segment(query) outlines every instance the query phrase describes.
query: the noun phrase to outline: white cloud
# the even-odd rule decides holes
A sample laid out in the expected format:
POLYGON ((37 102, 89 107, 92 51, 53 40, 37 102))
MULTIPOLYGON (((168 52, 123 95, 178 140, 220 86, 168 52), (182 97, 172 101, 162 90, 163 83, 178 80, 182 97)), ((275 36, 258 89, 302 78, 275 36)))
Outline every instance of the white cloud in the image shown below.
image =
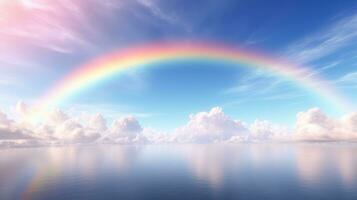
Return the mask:
POLYGON ((94 128, 97 124, 92 124, 85 126, 77 119, 69 117, 69 116, 60 110, 53 110, 49 115, 47 120, 43 123, 34 126, 32 129, 33 136, 41 139, 48 140, 61 143, 83 143, 92 142, 99 138, 101 132, 94 128))
POLYGON ((198 143, 207 142, 218 142, 225 141, 229 139, 234 136, 244 136, 248 133, 242 122, 233 120, 228 116, 223 113, 222 108, 214 107, 208 112, 202 112, 195 114, 191 114, 189 122, 185 126, 178 128, 175 132, 178 141, 185 142, 200 142, 198 143))
POLYGON ((178 141, 176 141, 176 137, 174 134, 161 132, 152 128, 144 128, 143 130, 143 134, 147 139, 150 143, 158 144, 165 143, 173 143, 178 141))
POLYGON ((292 44, 286 49, 284 54, 294 60, 300 63, 307 63, 311 61, 317 60, 323 57, 331 54, 340 49, 349 45, 353 41, 357 39, 357 15, 351 15, 353 16, 346 17, 338 21, 325 29, 318 32, 311 36, 307 36, 307 37, 292 44))
POLYGON ((298 139, 307 140, 328 139, 329 139, 329 131, 334 128, 334 122, 327 117, 322 111, 317 108, 313 108, 305 112, 301 112, 297 114, 296 131, 296 138, 298 139))
POLYGON ((97 114, 90 117, 88 124, 88 127, 99 132, 103 132, 107 130, 107 123, 103 116, 101 114, 97 114))
POLYGON ((138 3, 143 6, 149 9, 152 14, 157 17, 166 22, 174 24, 178 22, 178 20, 177 18, 173 16, 169 13, 164 12, 154 1, 150 0, 137 0, 138 3))
POLYGON ((21 101, 18 101, 16 105, 16 110, 21 116, 25 116, 29 114, 29 109, 25 103, 21 101))
POLYGON ((121 8, 122 2, 111 0, 88 0, 84 1, 80 0, 12 0, 0 5, 0 61, 11 65, 15 65, 19 67, 41 67, 40 60, 36 59, 37 55, 44 53, 58 53, 62 54, 75 53, 80 53, 87 54, 96 53, 100 48, 94 39, 102 38, 104 31, 98 28, 97 21, 93 17, 99 18, 114 13, 121 8))
POLYGON ((331 141, 344 140, 357 141, 357 113, 351 113, 344 116, 340 119, 335 119, 329 117, 318 108, 312 108, 307 111, 298 113, 295 131, 293 138, 297 140, 316 141, 331 141))
POLYGON ((250 131, 249 138, 250 140, 259 141, 264 141, 276 139, 281 140, 285 138, 283 137, 288 137, 288 134, 290 134, 290 132, 286 127, 275 125, 268 121, 264 120, 255 120, 249 127, 249 133, 250 131))
POLYGON ((116 143, 121 143, 125 144, 132 143, 144 143, 146 142, 146 138, 142 134, 143 129, 139 123, 134 117, 130 116, 128 117, 123 117, 114 121, 108 131, 107 135, 106 135, 101 139, 103 140, 107 140, 112 141, 116 143))
POLYGON ((357 71, 353 71, 353 72, 348 73, 344 75, 338 79, 334 82, 335 84, 341 87, 348 88, 357 89, 357 71))
POLYGON ((63 141, 84 142, 88 141, 92 141, 96 139, 100 136, 97 132, 89 130, 86 130, 81 124, 76 121, 72 119, 65 121, 56 127, 53 135, 54 137, 63 141))
MULTIPOLYGON (((291 129, 277 125, 265 120, 256 120, 251 124, 245 124, 226 115, 220 107, 215 107, 207 112, 200 112, 195 114, 191 114, 187 123, 171 132, 162 133, 151 128, 143 128, 134 116, 124 116, 114 120, 109 127, 105 118, 99 114, 82 117, 73 117, 62 111, 57 109, 50 112, 42 122, 36 124, 32 124, 22 120, 21 117, 17 120, 11 120, 5 112, 0 112, 0 146, 25 146, 92 143, 130 144, 165 143, 230 143, 253 142, 316 141, 357 141, 357 112, 348 114, 339 118, 333 118, 328 116, 316 107, 303 112, 298 113, 295 127, 291 129)), ((17 111, 23 115, 27 115, 28 106, 21 102, 17 104, 17 111)))
POLYGON ((23 139, 30 139, 31 137, 30 135, 26 133, 26 130, 22 130, 22 129, 17 127, 16 123, 12 120, 8 118, 8 117, 5 113, 0 110, 0 140, 23 139))
POLYGON ((0 110, 0 128, 9 128, 10 126, 13 122, 12 120, 8 119, 7 115, 3 112, 0 110))
POLYGON ((263 71, 259 70, 254 70, 253 72, 243 77, 238 81, 237 86, 232 87, 227 89, 222 93, 227 94, 241 93, 245 95, 254 92, 255 95, 263 94, 263 95, 268 93, 272 90, 274 89, 282 83, 284 83, 284 81, 280 79, 278 79, 275 75, 267 73, 263 71), (260 87, 263 85, 265 87, 260 87))
POLYGON ((27 44, 44 48, 61 53, 66 53, 70 52, 74 49, 87 49, 93 46, 92 45, 81 32, 80 28, 89 28, 89 23, 81 5, 79 1, 57 1, 35 0, 27 0, 25 1, 15 1, 10 4, 2 6, 2 9, 8 11, 1 14, 2 20, 0 23, 0 40, 5 44, 11 42, 12 46, 16 46, 25 47, 22 45, 27 44), (75 26, 74 23, 78 23, 82 27, 75 26), (16 38, 16 40, 10 39, 12 38, 16 38))
POLYGON ((290 82, 286 80, 278 79, 275 75, 264 72, 260 70, 256 70, 251 73, 239 79, 237 83, 234 86, 224 90, 221 94, 228 95, 232 95, 236 96, 238 100, 232 101, 225 104, 224 106, 230 106, 240 104, 242 104, 253 101, 263 101, 282 100, 297 99, 303 96, 301 93, 296 91, 292 92, 291 87, 295 87, 290 82))

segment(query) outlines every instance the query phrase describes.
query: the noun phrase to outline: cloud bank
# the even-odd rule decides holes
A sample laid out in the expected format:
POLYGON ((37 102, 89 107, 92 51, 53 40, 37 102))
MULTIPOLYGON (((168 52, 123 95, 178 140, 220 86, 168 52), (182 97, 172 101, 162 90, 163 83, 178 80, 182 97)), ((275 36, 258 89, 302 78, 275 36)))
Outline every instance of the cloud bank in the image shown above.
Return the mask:
POLYGON ((251 142, 265 142, 269 141, 280 142, 320 141, 357 141, 357 112, 350 113, 338 119, 327 116, 324 112, 317 108, 313 108, 306 111, 300 112, 296 115, 296 122, 294 127, 288 128, 277 125, 265 120, 255 120, 252 124, 247 124, 239 120, 233 119, 224 113, 221 107, 215 107, 206 112, 201 112, 189 115, 189 120, 185 125, 181 126, 170 132, 163 133, 150 128, 144 128, 134 116, 125 116, 115 120, 109 125, 107 121, 102 115, 98 114, 85 117, 73 117, 58 109, 50 112, 45 119, 39 123, 30 123, 25 120, 28 109, 25 103, 20 102, 16 107, 17 116, 19 116, 17 120, 10 119, 6 113, 0 111, 0 146, 27 146, 48 145, 102 143, 119 144, 146 144, 169 143, 228 143, 251 142))

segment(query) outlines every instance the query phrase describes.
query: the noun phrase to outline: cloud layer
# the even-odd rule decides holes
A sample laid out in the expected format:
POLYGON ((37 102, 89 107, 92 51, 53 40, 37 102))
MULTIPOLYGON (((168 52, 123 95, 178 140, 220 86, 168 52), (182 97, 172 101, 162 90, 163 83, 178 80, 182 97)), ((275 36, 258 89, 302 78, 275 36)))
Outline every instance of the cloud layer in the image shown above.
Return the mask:
POLYGON ((328 116, 318 108, 314 108, 298 113, 296 117, 296 123, 294 127, 290 129, 269 122, 264 120, 256 120, 251 124, 247 124, 239 120, 235 120, 225 114, 221 107, 215 107, 207 112, 201 112, 190 115, 189 120, 186 124, 170 132, 164 133, 148 128, 142 127, 137 119, 132 116, 127 116, 114 120, 108 127, 108 123, 102 115, 98 114, 85 117, 73 117, 60 110, 53 110, 47 115, 46 119, 39 123, 30 123, 26 121, 27 106, 21 102, 16 106, 18 119, 14 120, 10 119, 6 113, 0 111, 0 146, 15 146, 52 145, 64 144, 95 143, 132 144, 179 143, 225 143, 248 142, 276 141, 280 142, 307 141, 357 141, 357 112, 348 114, 338 119, 334 118, 328 116))

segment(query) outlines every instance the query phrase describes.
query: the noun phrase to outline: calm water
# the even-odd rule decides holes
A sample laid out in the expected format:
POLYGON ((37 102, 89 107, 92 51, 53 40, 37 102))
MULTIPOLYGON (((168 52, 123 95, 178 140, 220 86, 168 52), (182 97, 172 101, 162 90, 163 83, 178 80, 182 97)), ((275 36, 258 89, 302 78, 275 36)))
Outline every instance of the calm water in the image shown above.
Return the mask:
POLYGON ((0 149, 0 199, 156 199, 288 199, 357 199, 357 145, 350 144, 241 144, 239 145, 194 145, 132 146, 114 146, 110 145, 94 146, 25 148, 19 149, 0 149))

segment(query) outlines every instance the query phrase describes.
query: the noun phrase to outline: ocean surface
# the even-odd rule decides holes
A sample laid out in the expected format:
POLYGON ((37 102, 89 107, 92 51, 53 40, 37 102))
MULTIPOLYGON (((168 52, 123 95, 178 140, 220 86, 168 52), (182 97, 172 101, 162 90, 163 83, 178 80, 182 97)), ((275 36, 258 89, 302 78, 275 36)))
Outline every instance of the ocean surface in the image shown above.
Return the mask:
POLYGON ((0 149, 0 199, 49 199, 53 200, 76 199, 150 199, 154 200, 167 199, 290 199, 357 199, 357 144, 327 143, 321 144, 247 144, 225 145, 153 145, 131 146, 110 145, 53 147, 19 148, 0 149))

